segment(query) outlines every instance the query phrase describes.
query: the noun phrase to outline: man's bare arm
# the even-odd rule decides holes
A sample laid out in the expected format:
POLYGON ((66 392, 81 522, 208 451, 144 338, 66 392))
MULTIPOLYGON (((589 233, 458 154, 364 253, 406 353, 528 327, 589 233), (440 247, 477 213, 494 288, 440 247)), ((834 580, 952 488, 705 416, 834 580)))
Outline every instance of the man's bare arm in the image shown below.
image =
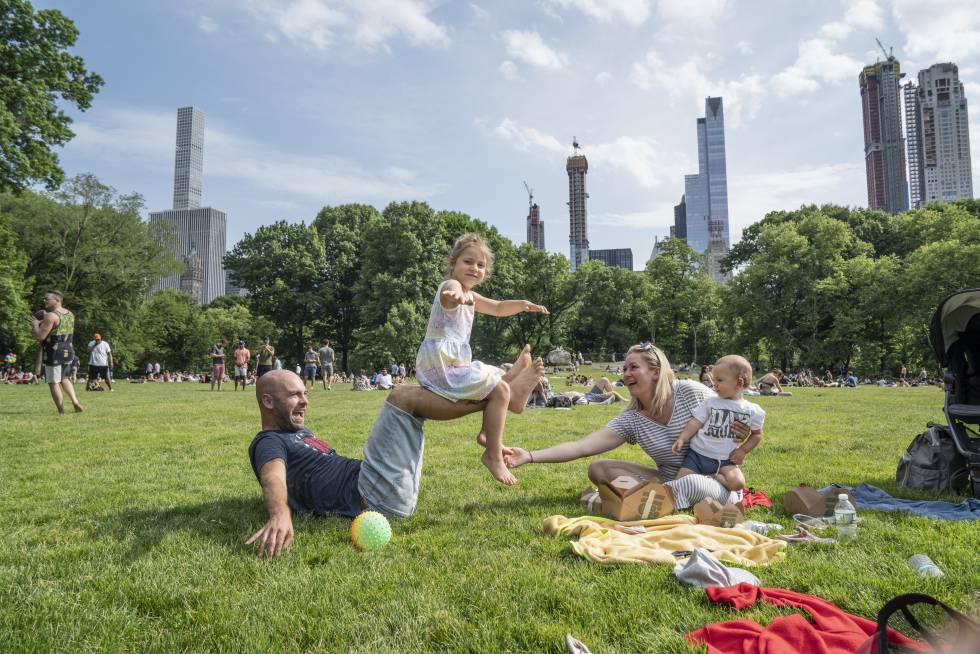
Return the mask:
POLYGON ((32 333, 35 339, 39 341, 44 341, 61 320, 55 312, 46 312, 43 319, 39 320, 32 315, 28 319, 32 333))
POLYGON ((291 513, 287 502, 286 469, 285 462, 281 459, 274 459, 264 464, 259 473, 265 504, 270 517, 262 528, 253 534, 244 544, 248 545, 258 541, 257 553, 260 558, 264 554, 270 558, 278 554, 292 543, 294 533, 291 518, 291 513))

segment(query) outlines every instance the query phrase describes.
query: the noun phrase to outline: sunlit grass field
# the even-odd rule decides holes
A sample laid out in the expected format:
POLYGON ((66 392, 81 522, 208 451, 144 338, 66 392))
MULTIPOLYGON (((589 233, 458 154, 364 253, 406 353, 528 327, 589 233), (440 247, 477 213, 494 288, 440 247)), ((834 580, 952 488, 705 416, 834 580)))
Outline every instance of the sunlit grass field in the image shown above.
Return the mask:
MULTIPOLYGON (((588 460, 518 469, 518 487, 495 484, 478 461, 478 415, 449 423, 427 423, 424 474, 418 512, 411 519, 393 522, 393 541, 379 552, 361 553, 350 546, 346 519, 295 517, 296 539, 292 549, 276 560, 261 560, 242 542, 266 520, 260 490, 247 460, 247 448, 259 425, 253 391, 211 393, 204 384, 117 385, 115 393, 80 392, 86 412, 57 416, 45 386, 0 388, 0 652, 152 652, 191 651, 268 652, 563 652, 566 632, 584 641, 594 653, 691 652, 683 633, 710 623, 740 617, 767 621, 782 611, 762 606, 737 613, 709 605, 703 590, 680 586, 668 566, 601 566, 573 555, 567 541, 542 534, 542 520, 552 514, 581 515, 577 494, 587 485, 588 460)), ((899 496, 925 497, 894 486, 895 465, 910 440, 930 421, 942 421, 942 393, 936 389, 802 389, 792 398, 753 398, 767 410, 766 440, 745 462, 748 483, 769 494, 780 508, 784 493, 796 484, 871 483, 899 496)), ((793 546, 784 562, 753 570, 765 584, 820 595, 850 612, 871 618, 890 597, 908 591, 926 591, 961 609, 974 609, 980 587, 980 523, 930 520, 899 513, 862 511, 858 541, 830 548, 793 546), (928 553, 946 572, 946 578, 925 580, 915 576, 905 559, 916 552, 928 553)), ((342 454, 357 457, 385 394, 318 389, 312 393, 307 425, 342 454)), ((531 410, 508 420, 506 442, 536 449, 584 434, 606 423, 623 405, 531 410)), ((748 517, 791 525, 782 511, 753 508, 748 517)), ((644 462, 643 451, 625 445, 610 456, 644 462)))

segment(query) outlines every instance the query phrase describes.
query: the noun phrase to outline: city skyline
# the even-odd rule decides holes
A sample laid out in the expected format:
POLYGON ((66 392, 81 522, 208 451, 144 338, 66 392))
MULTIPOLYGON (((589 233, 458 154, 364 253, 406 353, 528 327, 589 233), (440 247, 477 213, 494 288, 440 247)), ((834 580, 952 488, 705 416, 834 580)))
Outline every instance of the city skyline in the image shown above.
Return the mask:
MULTIPOLYGON (((208 161, 204 174, 208 203, 229 210, 228 245, 260 226, 281 219, 310 222, 322 205, 367 202, 381 209, 390 201, 423 200, 438 209, 463 211, 495 226, 516 244, 525 241, 527 209, 522 180, 533 180, 550 251, 568 254, 568 178, 561 168, 576 134, 590 163, 589 238, 593 250, 631 245, 644 254, 670 230, 685 174, 697 169, 689 128, 708 96, 724 96, 731 242, 768 211, 824 202, 866 207, 861 110, 854 83, 862 67, 882 56, 874 37, 893 47, 905 71, 914 72, 942 62, 956 63, 967 97, 980 92, 980 18, 969 2, 834 2, 812 7, 711 0, 693 16, 680 2, 544 0, 534 3, 432 3, 398 0, 387 13, 369 3, 181 1, 171 4, 106 2, 84 8, 69 2, 36 2, 38 8, 58 7, 78 24, 80 37, 76 52, 108 81, 89 112, 74 114, 77 137, 59 153, 68 175, 91 171, 119 190, 142 192, 150 209, 170 205, 173 164, 173 107, 195 105, 207 112, 208 161)), ((971 139, 979 133, 974 114, 971 139)))

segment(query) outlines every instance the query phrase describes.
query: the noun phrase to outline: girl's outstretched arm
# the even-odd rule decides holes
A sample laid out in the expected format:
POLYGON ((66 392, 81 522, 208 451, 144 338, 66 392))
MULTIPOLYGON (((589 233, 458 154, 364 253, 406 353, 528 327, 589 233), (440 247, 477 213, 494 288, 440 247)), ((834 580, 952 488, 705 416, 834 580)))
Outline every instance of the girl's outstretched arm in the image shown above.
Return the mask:
POLYGON ((475 311, 488 315, 499 317, 503 317, 515 315, 524 312, 537 312, 548 316, 549 312, 548 309, 542 305, 535 304, 527 300, 509 300, 499 301, 488 298, 471 291, 474 301, 474 307, 475 311))

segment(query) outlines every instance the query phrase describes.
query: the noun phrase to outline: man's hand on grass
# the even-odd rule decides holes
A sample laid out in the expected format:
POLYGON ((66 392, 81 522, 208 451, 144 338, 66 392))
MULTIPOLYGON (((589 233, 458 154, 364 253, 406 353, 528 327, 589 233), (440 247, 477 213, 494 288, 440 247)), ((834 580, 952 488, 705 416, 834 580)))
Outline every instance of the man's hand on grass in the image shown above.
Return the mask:
POLYGON ((252 535, 244 544, 249 545, 257 542, 257 555, 272 558, 290 546, 293 540, 294 533, 290 515, 286 513, 271 517, 263 527, 252 535))

